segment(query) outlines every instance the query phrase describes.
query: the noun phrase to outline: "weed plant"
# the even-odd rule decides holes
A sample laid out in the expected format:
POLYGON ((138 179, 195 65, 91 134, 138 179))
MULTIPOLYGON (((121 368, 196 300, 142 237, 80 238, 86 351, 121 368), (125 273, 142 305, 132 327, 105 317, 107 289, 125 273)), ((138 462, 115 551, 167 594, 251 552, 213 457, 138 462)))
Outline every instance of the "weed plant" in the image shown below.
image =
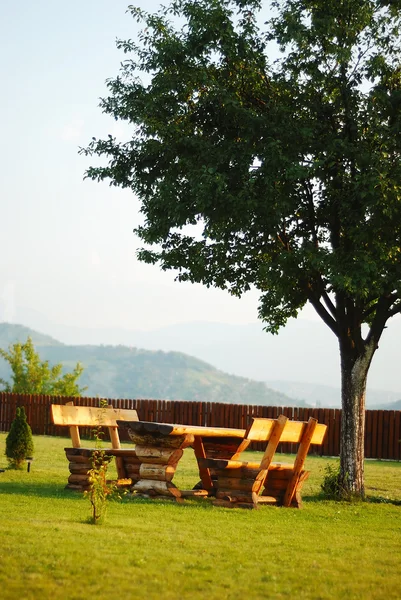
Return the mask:
POLYGON ((112 480, 108 482, 107 477, 109 464, 112 458, 102 447, 102 443, 104 435, 102 415, 107 408, 107 401, 100 399, 100 406, 103 410, 96 428, 92 429, 92 434, 95 444, 95 449, 92 454, 91 461, 92 467, 89 472, 90 489, 85 494, 89 499, 91 507, 91 517, 90 522, 96 525, 103 523, 105 516, 107 506, 107 502, 111 497, 120 498, 120 495, 117 486, 112 480))

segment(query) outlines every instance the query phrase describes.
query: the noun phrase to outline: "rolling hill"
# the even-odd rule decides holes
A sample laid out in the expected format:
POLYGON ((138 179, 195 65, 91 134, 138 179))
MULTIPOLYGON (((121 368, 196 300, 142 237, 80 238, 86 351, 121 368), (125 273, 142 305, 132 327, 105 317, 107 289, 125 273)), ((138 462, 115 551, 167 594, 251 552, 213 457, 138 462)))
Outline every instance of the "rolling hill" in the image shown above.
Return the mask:
MULTIPOLYGON (((79 361, 86 367, 79 384, 88 386, 86 395, 113 398, 146 398, 216 402, 241 403, 263 405, 306 405, 291 399, 283 393, 270 389, 265 383, 224 373, 205 362, 182 353, 144 350, 127 346, 65 345, 52 338, 20 325, 1 323, 0 328, 0 346, 4 348, 16 341, 25 341, 28 335, 32 337, 42 359, 48 360, 52 364, 61 362, 68 371, 79 361)), ((0 377, 7 379, 9 375, 8 366, 4 361, 0 361, 0 377)))

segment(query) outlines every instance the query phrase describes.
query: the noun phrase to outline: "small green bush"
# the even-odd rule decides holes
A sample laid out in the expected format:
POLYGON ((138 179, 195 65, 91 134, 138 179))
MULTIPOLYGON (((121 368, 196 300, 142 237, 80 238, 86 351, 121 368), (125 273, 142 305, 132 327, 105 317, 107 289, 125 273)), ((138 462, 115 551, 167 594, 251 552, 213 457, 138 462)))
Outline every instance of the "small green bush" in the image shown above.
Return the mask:
POLYGON ((321 489, 325 497, 329 499, 338 500, 343 499, 343 492, 342 487, 340 483, 340 464, 331 465, 333 464, 327 464, 325 468, 325 473, 323 481, 321 485, 321 489))
POLYGON ((34 448, 31 428, 30 427, 27 421, 24 407, 20 407, 16 409, 16 416, 11 425, 11 427, 6 439, 6 449, 5 453, 8 459, 11 468, 20 469, 23 467, 24 462, 27 458, 32 456, 34 448))

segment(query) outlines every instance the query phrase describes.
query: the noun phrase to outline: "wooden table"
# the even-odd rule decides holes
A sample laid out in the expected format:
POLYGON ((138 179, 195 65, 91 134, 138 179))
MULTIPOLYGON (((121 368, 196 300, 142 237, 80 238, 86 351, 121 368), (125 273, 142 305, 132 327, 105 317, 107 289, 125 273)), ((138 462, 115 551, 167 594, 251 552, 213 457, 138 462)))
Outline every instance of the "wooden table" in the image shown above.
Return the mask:
POLYGON ((213 495, 215 489, 213 469, 207 468, 199 464, 202 458, 216 458, 234 460, 239 457, 240 453, 248 447, 250 440, 244 438, 246 430, 242 429, 208 427, 158 423, 143 421, 118 421, 118 426, 127 428, 130 438, 136 445, 135 449, 139 462, 138 467, 139 479, 133 487, 133 491, 150 496, 157 496, 172 497, 179 500, 184 497, 192 496, 213 495), (179 490, 172 482, 178 464, 183 454, 183 450, 188 447, 192 447, 198 462, 199 472, 202 484, 199 489, 189 490, 179 490))

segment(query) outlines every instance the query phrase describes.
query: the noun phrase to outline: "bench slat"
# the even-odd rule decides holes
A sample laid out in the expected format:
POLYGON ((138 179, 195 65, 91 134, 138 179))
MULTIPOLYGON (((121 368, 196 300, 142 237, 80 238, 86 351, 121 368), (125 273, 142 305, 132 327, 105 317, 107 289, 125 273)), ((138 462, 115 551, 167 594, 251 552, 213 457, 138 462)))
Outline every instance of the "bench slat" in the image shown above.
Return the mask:
POLYGON ((67 426, 85 426, 94 427, 98 426, 113 427, 117 427, 117 420, 126 421, 137 421, 138 417, 136 411, 131 409, 122 409, 111 407, 100 408, 96 407, 77 406, 69 405, 60 405, 54 404, 50 406, 54 425, 67 426))
MULTIPOLYGON (((251 426, 247 434, 247 439, 254 441, 267 441, 269 438, 276 420, 274 419, 254 418, 251 426)), ((287 422, 280 438, 280 442, 299 443, 301 440, 308 423, 306 422, 286 420, 287 422)), ((317 424, 310 443, 320 445, 322 444, 327 429, 327 425, 321 424, 317 424)))

